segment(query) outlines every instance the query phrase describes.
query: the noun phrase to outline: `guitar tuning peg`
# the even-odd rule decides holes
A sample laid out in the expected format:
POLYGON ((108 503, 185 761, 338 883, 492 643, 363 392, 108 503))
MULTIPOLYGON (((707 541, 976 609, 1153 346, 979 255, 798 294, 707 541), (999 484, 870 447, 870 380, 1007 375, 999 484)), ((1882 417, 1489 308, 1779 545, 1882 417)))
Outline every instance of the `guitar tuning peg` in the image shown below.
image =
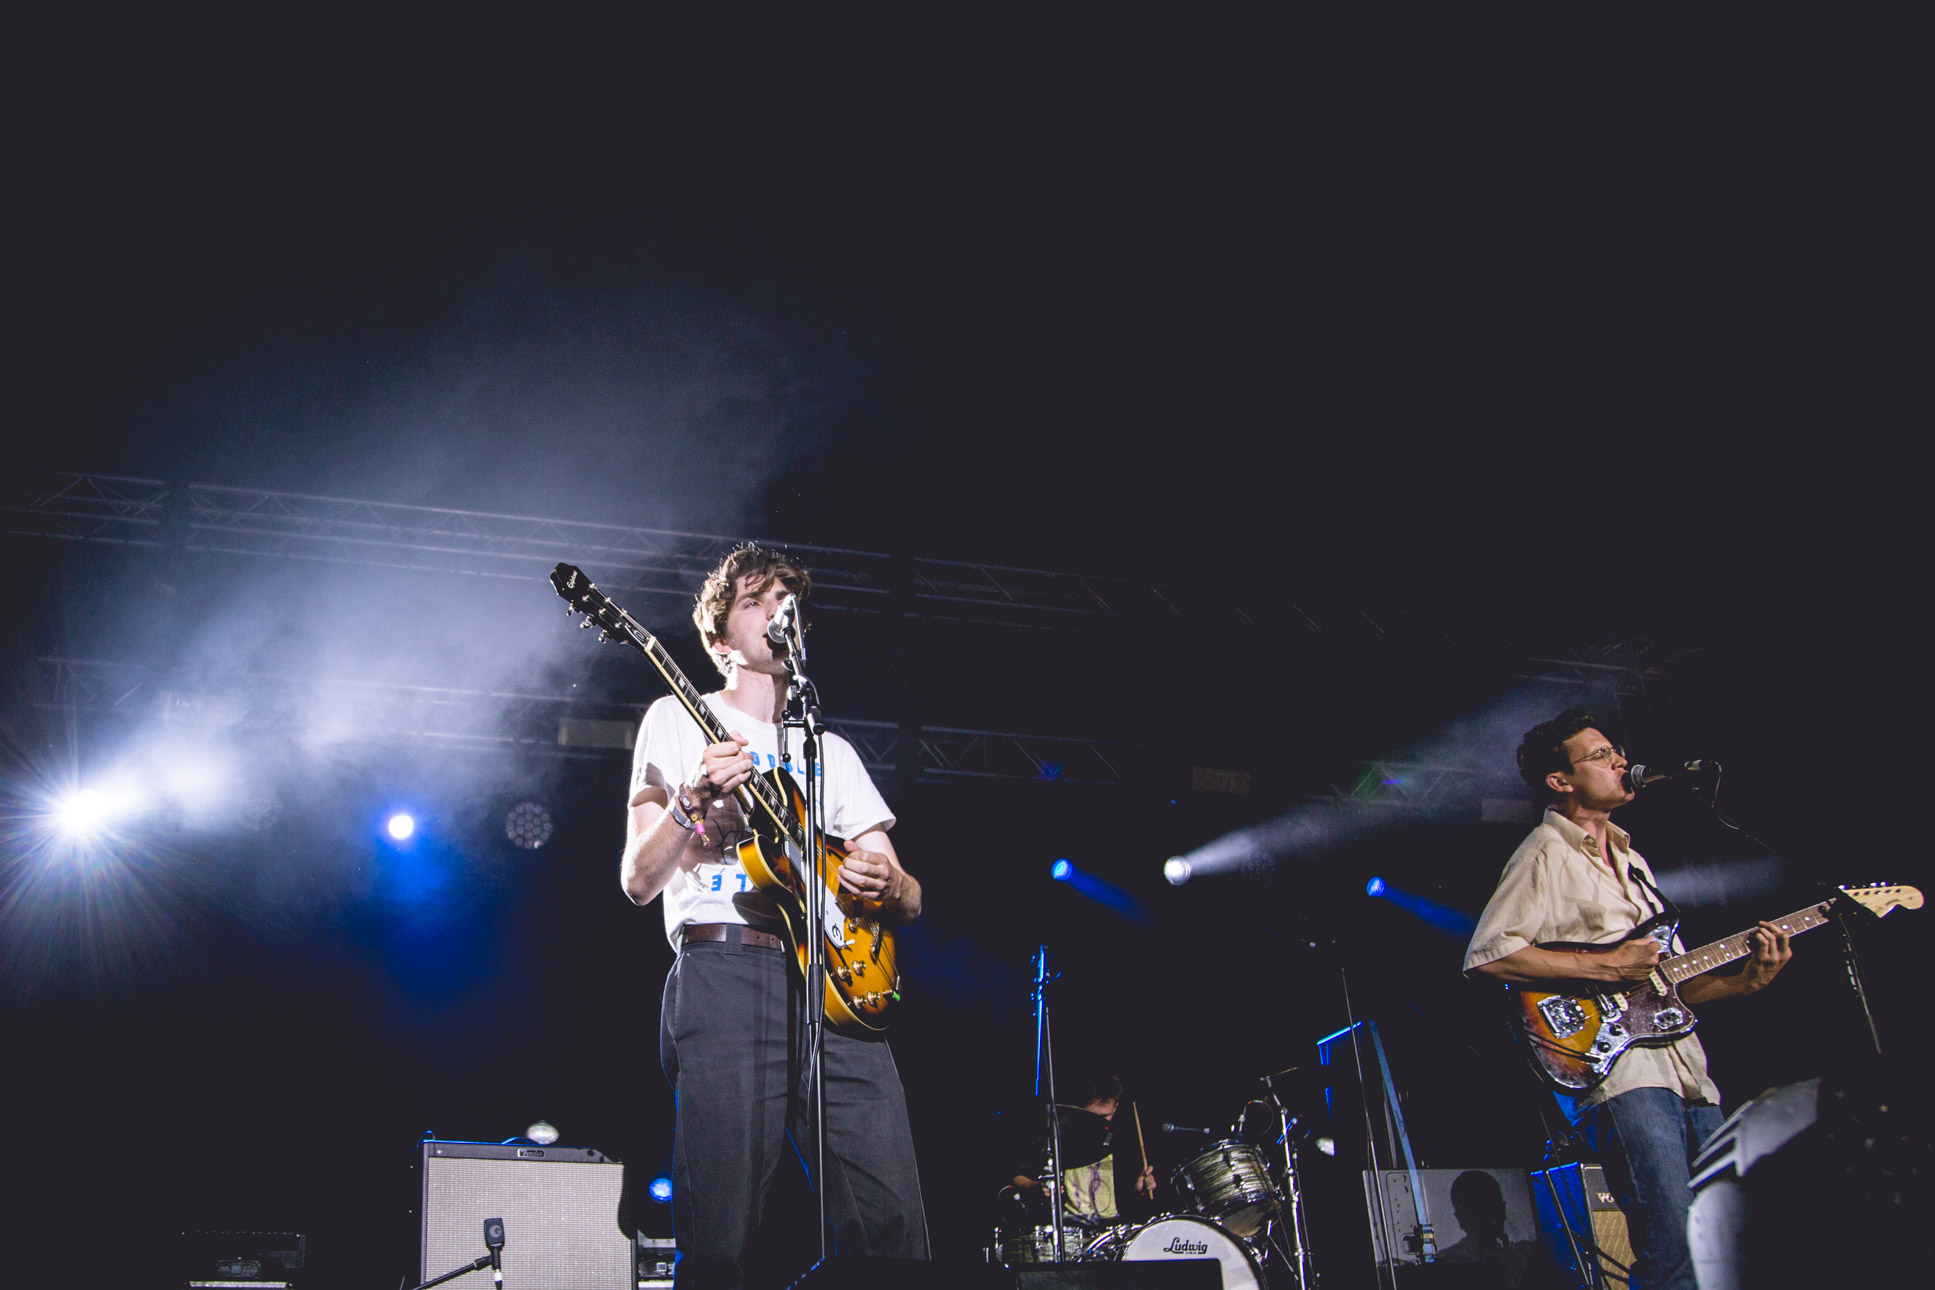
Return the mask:
POLYGON ((579 625, 580 629, 589 629, 593 624, 592 619, 587 616, 579 625))

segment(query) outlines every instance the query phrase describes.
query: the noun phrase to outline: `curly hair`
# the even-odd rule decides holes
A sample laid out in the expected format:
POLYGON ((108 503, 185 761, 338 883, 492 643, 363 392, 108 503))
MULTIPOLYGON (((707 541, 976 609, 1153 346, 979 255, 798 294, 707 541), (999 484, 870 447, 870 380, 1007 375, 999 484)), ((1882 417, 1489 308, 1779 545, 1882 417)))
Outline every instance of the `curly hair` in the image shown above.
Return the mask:
POLYGON ((692 616, 700 637, 716 667, 723 675, 730 676, 731 662, 711 648, 723 635, 725 621, 732 606, 740 578, 750 576, 752 580, 747 589, 753 593, 763 592, 776 577, 801 603, 809 597, 812 581, 807 572, 781 553, 746 542, 735 548, 709 573, 696 597, 692 616))
POLYGON ((1566 710, 1526 732, 1517 751, 1517 761, 1519 772, 1524 781, 1545 799, 1552 800, 1557 797, 1546 783, 1547 776, 1553 773, 1563 773, 1571 769, 1572 762, 1564 747, 1565 740, 1588 728, 1598 728, 1600 723, 1588 710, 1575 708, 1566 710))

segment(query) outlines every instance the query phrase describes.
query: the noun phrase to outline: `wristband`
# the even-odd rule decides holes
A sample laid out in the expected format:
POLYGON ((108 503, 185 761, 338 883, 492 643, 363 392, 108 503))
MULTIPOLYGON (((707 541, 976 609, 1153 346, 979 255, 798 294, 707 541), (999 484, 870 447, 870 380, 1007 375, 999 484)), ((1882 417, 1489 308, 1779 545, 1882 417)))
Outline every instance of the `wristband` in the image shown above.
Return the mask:
POLYGON ((681 786, 677 794, 669 803, 670 811, 676 823, 687 830, 696 833, 700 839, 702 845, 706 844, 703 808, 698 807, 688 796, 685 788, 681 786))

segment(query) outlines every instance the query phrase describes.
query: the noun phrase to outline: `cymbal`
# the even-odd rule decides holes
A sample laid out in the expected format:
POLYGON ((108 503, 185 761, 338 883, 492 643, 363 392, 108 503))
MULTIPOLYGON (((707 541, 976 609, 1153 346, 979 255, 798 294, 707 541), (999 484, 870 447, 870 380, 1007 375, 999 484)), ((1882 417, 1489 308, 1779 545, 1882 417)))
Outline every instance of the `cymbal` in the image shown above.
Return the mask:
MULTIPOLYGON (((1061 1160, 1064 1169, 1081 1167, 1098 1162, 1110 1153, 1111 1146, 1110 1123, 1101 1116, 1077 1107, 1058 1105, 1056 1114, 1060 1124, 1061 1160)), ((1032 1105, 998 1112, 994 1118, 997 1134, 1015 1147, 1017 1156, 1044 1156, 1049 1148, 1046 1116, 1041 1106, 1032 1105)))

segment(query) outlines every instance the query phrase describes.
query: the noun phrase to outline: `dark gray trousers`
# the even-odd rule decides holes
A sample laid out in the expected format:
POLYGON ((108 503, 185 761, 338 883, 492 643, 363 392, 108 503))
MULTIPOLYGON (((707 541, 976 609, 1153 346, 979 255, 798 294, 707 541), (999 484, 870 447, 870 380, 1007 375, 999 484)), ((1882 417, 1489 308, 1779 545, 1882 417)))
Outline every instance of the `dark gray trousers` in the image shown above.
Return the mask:
MULTIPOLYGON (((767 1197, 791 1135, 802 1157, 811 1157, 810 1106, 799 1056, 803 1049, 803 994, 787 951, 703 941, 684 947, 666 980, 661 1013, 660 1058, 675 1095, 676 1117, 672 1168, 674 1223, 678 1248, 677 1283, 683 1290, 744 1285, 744 1257, 756 1238, 767 1197)), ((824 1046, 826 1210, 839 1254, 927 1259, 929 1248, 904 1092, 887 1044, 850 1039, 828 1030, 824 1046)))

